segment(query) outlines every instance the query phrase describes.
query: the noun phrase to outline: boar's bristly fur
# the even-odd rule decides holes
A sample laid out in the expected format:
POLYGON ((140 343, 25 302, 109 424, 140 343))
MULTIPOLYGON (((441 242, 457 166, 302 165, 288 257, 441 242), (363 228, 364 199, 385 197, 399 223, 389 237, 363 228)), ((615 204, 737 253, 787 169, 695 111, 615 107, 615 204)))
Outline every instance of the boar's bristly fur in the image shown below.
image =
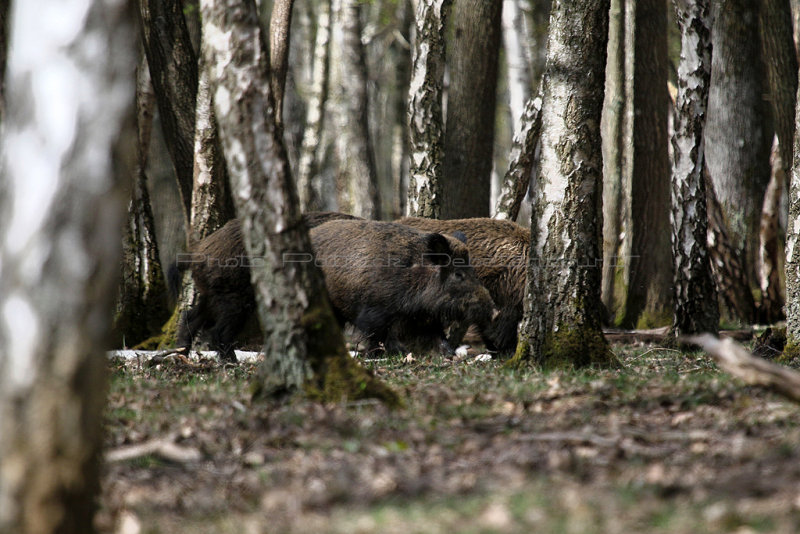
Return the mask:
POLYGON ((523 314, 523 304, 528 256, 530 245, 530 231, 510 221, 485 218, 442 220, 408 217, 404 217, 396 222, 426 231, 447 233, 462 232, 466 237, 470 258, 478 278, 487 289, 499 310, 499 314, 494 318, 490 328, 482 334, 500 351, 506 352, 515 350, 517 341, 517 328, 523 314))
POLYGON ((489 293, 479 282, 470 263, 467 247, 455 237, 434 233, 425 233, 407 226, 384 222, 353 220, 330 221, 312 230, 311 237, 317 263, 322 268, 333 307, 340 321, 351 323, 366 336, 370 352, 377 350, 382 343, 389 352, 404 351, 400 340, 405 337, 437 337, 444 340, 444 327, 453 322, 469 321, 488 329, 494 309, 489 293))

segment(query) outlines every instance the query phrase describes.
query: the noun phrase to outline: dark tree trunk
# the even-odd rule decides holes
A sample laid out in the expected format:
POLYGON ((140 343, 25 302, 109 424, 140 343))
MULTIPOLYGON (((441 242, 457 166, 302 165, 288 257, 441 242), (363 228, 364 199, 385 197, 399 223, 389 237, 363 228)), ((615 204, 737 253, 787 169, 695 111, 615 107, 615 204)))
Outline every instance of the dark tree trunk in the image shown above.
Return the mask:
POLYGON ((271 93, 266 45, 259 29, 256 9, 252 0, 201 0, 204 29, 214 27, 217 38, 204 40, 203 53, 207 61, 224 150, 230 174, 238 215, 241 220, 245 245, 252 262, 251 271, 259 317, 265 336, 265 359, 260 372, 257 387, 259 395, 271 396, 298 388, 328 401, 369 397, 379 397, 393 404, 399 401, 393 393, 373 378, 347 354, 343 336, 330 307, 321 273, 312 261, 307 260, 311 247, 307 229, 302 222, 295 185, 292 179, 280 130, 274 123, 274 102, 271 93))
POLYGON ((541 161, 533 196, 533 216, 531 224, 531 245, 527 275, 524 317, 519 329, 520 337, 514 361, 532 360, 547 366, 609 365, 613 359, 601 330, 600 272, 602 216, 601 212, 602 166, 600 123, 603 94, 609 7, 609 0, 596 0, 581 2, 555 2, 551 9, 548 57, 543 84, 541 161))
POLYGON ((197 56, 192 47, 180 0, 139 0, 140 14, 140 28, 150 70, 165 139, 173 164, 181 195, 184 220, 188 231, 190 219, 194 158, 194 138, 196 95, 198 83, 198 70, 197 56))
POLYGON ((119 272, 120 238, 128 193, 122 181, 136 173, 134 114, 135 33, 131 23, 136 15, 129 3, 72 0, 60 6, 69 17, 42 16, 40 3, 17 1, 14 20, 37 20, 37 32, 15 32, 11 42, 7 92, 8 112, 4 128, 3 175, 0 179, 0 310, 0 460, 0 532, 19 534, 92 534, 99 487, 104 407, 107 384, 105 355, 119 272), (49 69, 51 76, 41 76, 43 64, 23 58, 41 58, 69 68, 49 69), (73 118, 66 130, 63 117, 73 118))
POLYGON ((450 79, 444 140, 444 165, 441 188, 442 194, 441 217, 447 219, 489 216, 498 69, 499 51, 501 44, 501 20, 502 0, 458 0, 452 7, 452 39, 448 46, 448 68, 450 79))
POLYGON ((626 60, 625 93, 625 106, 624 181, 629 188, 630 218, 626 221, 624 250, 626 298, 621 325, 628 328, 648 328, 669 324, 672 316, 670 292, 672 283, 670 229, 670 185, 667 131, 667 114, 669 103, 667 91, 667 49, 666 6, 663 0, 626 0, 626 17, 627 25, 625 49, 626 60))
POLYGON ((408 115, 410 146, 410 159, 407 215, 438 219, 441 215, 441 188, 443 168, 443 134, 442 97, 445 61, 445 31, 448 14, 452 0, 419 0, 415 15, 416 31, 413 45, 412 72, 408 103, 408 115))
MULTIPOLYGON (((712 37, 713 55, 705 143, 706 160, 717 196, 728 224, 735 254, 741 255, 749 281, 757 280, 755 268, 758 246, 758 232, 763 198, 769 179, 769 156, 773 137, 768 104, 764 98, 767 86, 759 42, 759 13, 762 3, 749 0, 722 0, 712 5, 714 19, 712 37)), ((751 310, 742 320, 749 322, 754 320, 755 310, 751 310)))
POLYGON ((760 30, 762 49, 769 85, 771 107, 775 130, 778 140, 778 152, 774 155, 771 178, 765 194, 761 218, 758 274, 762 297, 759 308, 760 322, 772 323, 782 318, 783 298, 780 279, 781 233, 779 212, 784 191, 788 190, 788 178, 791 166, 794 129, 793 113, 798 85, 798 63, 793 42, 792 17, 789 0, 765 0, 760 11, 760 30))
POLYGON ((707 248, 706 189, 704 175, 704 144, 703 139, 711 73, 711 38, 709 0, 673 0, 681 32, 681 59, 678 71, 678 92, 676 100, 675 131, 673 138, 672 186, 674 281, 674 314, 673 329, 677 336, 705 332, 717 333, 719 318, 719 311, 707 248))
POLYGON ((368 112, 367 74, 362 36, 361 14, 362 8, 361 0, 334 0, 333 20, 334 44, 337 60, 332 65, 332 69, 338 69, 339 86, 334 86, 336 109, 336 148, 342 195, 342 208, 349 213, 369 219, 376 219, 381 211, 373 149, 369 135, 368 112))

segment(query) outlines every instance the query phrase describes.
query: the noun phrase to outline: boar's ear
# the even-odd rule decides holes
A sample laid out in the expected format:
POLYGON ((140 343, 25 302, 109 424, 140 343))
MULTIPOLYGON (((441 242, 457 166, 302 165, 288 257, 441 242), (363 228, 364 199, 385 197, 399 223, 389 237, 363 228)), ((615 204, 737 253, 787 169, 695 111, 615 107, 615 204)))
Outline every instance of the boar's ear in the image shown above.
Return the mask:
POLYGON ((425 261, 437 265, 448 265, 451 261, 453 252, 446 238, 442 235, 438 233, 432 233, 426 235, 424 239, 426 247, 425 261))
POLYGON ((460 241, 465 244, 467 244, 467 239, 466 235, 462 232, 457 230, 457 231, 453 232, 451 235, 460 241))

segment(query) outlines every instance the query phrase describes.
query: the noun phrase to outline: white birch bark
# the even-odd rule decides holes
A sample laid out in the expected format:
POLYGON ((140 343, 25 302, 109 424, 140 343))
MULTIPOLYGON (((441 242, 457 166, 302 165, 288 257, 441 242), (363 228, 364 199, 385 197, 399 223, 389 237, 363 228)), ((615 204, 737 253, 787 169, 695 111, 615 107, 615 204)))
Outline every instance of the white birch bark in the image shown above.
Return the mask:
POLYGON ((40 2, 16 2, 12 15, 13 34, 8 67, 8 112, 3 139, 3 175, 0 181, 0 380, 0 531, 19 533, 91 533, 99 483, 99 456, 102 443, 102 420, 106 387, 104 347, 107 343, 119 268, 120 237, 128 195, 118 178, 134 175, 136 163, 132 107, 134 102, 135 42, 130 5, 126 0, 44 0, 40 2))
POLYGON ((413 46, 412 69, 408 103, 408 115, 410 146, 410 155, 408 201, 406 207, 406 215, 439 219, 441 207, 441 181, 443 170, 443 130, 442 97, 445 61, 445 30, 447 17, 452 0, 419 0, 415 12, 415 34, 413 46))
POLYGON ((608 0, 581 2, 557 1, 552 4, 547 64, 543 84, 541 159, 532 199, 531 244, 525 300, 525 314, 520 329, 520 340, 515 358, 535 360, 547 365, 566 365, 609 364, 610 356, 601 331, 600 279, 601 249, 599 240, 602 223, 601 205, 602 165, 600 130, 609 6, 608 0))
POLYGON ((675 132, 672 140, 673 152, 672 175, 672 239, 674 268, 674 313, 673 328, 677 336, 706 332, 717 332, 719 315, 716 291, 711 275, 711 269, 706 239, 708 219, 706 204, 706 186, 704 178, 704 132, 711 73, 711 34, 709 24, 709 0, 673 0, 681 30, 681 59, 678 70, 678 91, 676 99, 675 132))

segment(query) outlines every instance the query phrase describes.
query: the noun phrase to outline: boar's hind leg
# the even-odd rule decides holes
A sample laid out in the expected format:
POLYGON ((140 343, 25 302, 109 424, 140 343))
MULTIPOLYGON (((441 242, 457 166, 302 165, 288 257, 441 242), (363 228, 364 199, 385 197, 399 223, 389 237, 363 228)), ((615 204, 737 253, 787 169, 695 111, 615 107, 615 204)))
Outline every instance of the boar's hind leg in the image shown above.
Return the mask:
POLYGON ((208 329, 209 341, 212 348, 217 351, 221 360, 237 362, 234 350, 235 343, 237 337, 244 327, 253 310, 253 303, 243 301, 237 293, 229 296, 219 296, 215 298, 210 306, 214 320, 213 326, 208 329))
POLYGON ((386 352, 400 352, 397 348, 396 338, 392 340, 386 339, 394 336, 389 336, 390 314, 384 310, 373 307, 361 309, 353 324, 356 328, 363 333, 367 340, 367 352, 368 356, 373 356, 378 355, 385 351, 379 346, 383 342, 386 352))
POLYGON ((191 349, 194 339, 199 332, 207 326, 208 319, 206 305, 206 300, 201 296, 196 304, 183 312, 179 321, 179 325, 176 340, 176 346, 191 349))

